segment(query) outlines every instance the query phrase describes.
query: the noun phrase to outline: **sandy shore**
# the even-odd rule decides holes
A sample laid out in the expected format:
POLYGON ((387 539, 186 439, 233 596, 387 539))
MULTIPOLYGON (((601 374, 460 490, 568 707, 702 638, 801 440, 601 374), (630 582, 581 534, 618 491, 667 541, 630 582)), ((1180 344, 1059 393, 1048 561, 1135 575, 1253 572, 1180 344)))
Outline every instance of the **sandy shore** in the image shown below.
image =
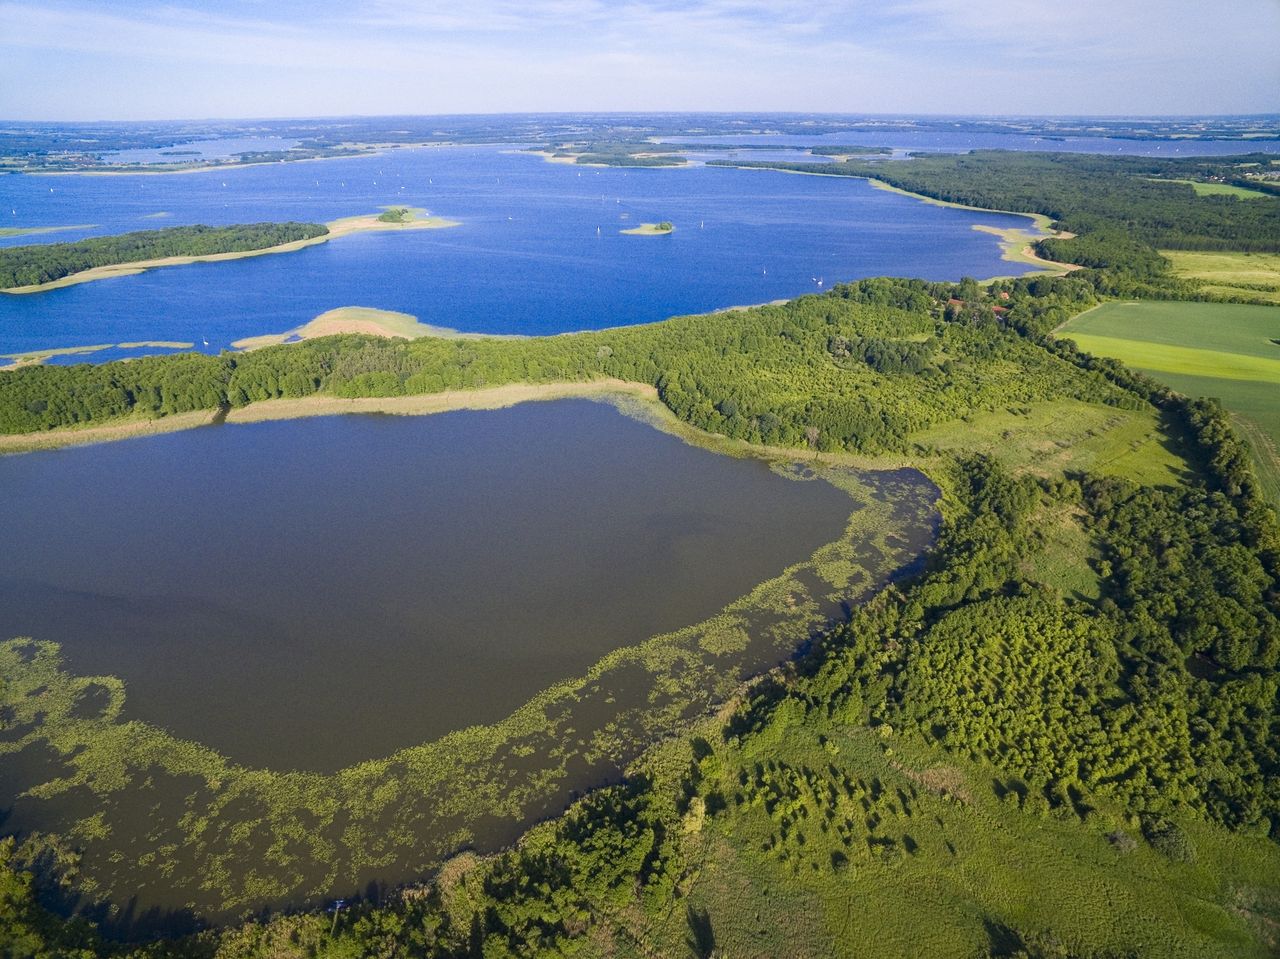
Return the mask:
MULTIPOLYGON (((558 164, 577 165, 577 154, 559 154, 544 150, 511 150, 506 152, 531 155, 541 157, 544 161, 558 164)), ((585 166, 604 166, 600 164, 579 164, 585 166)))
POLYGON ((339 334, 364 334, 391 338, 412 339, 428 336, 445 339, 524 339, 517 335, 469 333, 423 323, 410 314, 367 307, 349 306, 326 311, 305 324, 283 333, 248 337, 232 342, 232 348, 246 350, 339 334))
POLYGON ((866 178, 867 182, 877 189, 911 198, 931 205, 982 213, 997 213, 1030 218, 1041 234, 1053 234, 1053 220, 1046 215, 1019 211, 997 210, 967 205, 938 199, 898 188, 876 178, 866 178))
POLYGON ((132 437, 168 433, 210 424, 216 417, 216 411, 204 410, 158 418, 137 419, 131 418, 95 426, 91 425, 63 428, 40 433, 0 435, 0 455, 61 448, 71 446, 114 441, 132 437))
MULTIPOLYGON (((615 379, 600 379, 582 382, 563 382, 539 384, 517 383, 472 390, 455 390, 415 396, 347 399, 325 395, 265 401, 230 410, 225 416, 225 422, 235 424, 349 414, 425 415, 455 410, 482 410, 499 409, 525 402, 570 398, 627 399, 658 406, 658 391, 651 385, 615 379)), ((17 453, 120 440, 138 436, 154 435, 210 425, 220 418, 219 411, 207 410, 157 418, 131 419, 94 426, 72 427, 31 434, 0 435, 0 454, 17 453)))
POLYGON ((174 256, 92 268, 47 283, 8 288, 2 292, 13 294, 31 294, 103 279, 134 275, 150 269, 204 262, 217 262, 265 255, 291 252, 356 233, 449 228, 461 225, 460 222, 439 217, 425 216, 402 222, 388 222, 377 219, 380 214, 369 214, 338 219, 325 224, 329 232, 323 235, 255 250, 193 256, 174 256))
MULTIPOLYGON (((999 237, 1001 242, 1003 260, 1034 266, 1044 271, 1061 275, 1082 268, 1077 265, 1044 259, 1035 253, 1033 245, 1037 240, 1044 238, 1044 234, 1015 228, 1004 229, 975 223, 971 229, 999 237)), ((1050 235, 1062 238, 1070 238, 1071 234, 1059 233, 1050 235)))
POLYGON ((647 236, 664 236, 669 235, 674 232, 674 226, 668 229, 660 229, 660 223, 642 223, 635 227, 620 230, 619 232, 624 235, 647 236))

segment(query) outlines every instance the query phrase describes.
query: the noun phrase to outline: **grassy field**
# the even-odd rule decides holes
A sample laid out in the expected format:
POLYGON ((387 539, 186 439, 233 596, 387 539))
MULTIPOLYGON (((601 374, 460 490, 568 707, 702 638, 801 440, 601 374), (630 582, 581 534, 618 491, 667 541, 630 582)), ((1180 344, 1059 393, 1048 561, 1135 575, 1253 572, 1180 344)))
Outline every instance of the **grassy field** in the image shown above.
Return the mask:
POLYGON ((1244 297, 1280 305, 1280 253, 1203 252, 1173 251, 1166 250, 1161 254, 1171 261, 1175 272, 1180 276, 1205 281, 1209 291, 1229 296, 1244 297))
POLYGON ((1161 302, 1110 303, 1072 319, 1059 332, 1092 353, 1114 357, 1149 374, 1186 395, 1216 397, 1225 405, 1255 453, 1261 481, 1273 500, 1280 500, 1280 344, 1280 309, 1258 306, 1161 302))
POLYGON ((1173 180, 1163 180, 1158 182, 1172 182, 1190 185, 1198 196, 1233 196, 1243 200, 1264 199, 1269 196, 1264 192, 1222 183, 1208 183, 1191 180, 1177 179, 1173 180))
POLYGON ((920 449, 931 452, 977 451, 996 458, 1013 471, 1048 476, 1069 471, 1088 471, 1117 476, 1146 485, 1173 485, 1183 477, 1186 468, 1171 439, 1162 430, 1153 412, 1123 410, 1068 399, 1034 404, 1027 407, 981 414, 912 434, 910 440, 920 449))

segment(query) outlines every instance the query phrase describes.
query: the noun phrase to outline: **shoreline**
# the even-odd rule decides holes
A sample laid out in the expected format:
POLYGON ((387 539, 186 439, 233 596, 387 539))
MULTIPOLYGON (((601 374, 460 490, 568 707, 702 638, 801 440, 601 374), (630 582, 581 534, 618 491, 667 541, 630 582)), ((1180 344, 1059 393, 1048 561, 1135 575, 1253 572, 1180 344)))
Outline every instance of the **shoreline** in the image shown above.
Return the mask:
MULTIPOLYGON (((183 166, 179 164, 145 164, 135 167, 109 167, 65 170, 15 170, 18 174, 30 176, 123 176, 146 175, 180 175, 232 170, 273 165, 283 163, 295 163, 332 160, 358 159, 379 156, 392 149, 411 149, 467 145, 450 141, 435 143, 391 143, 367 144, 371 148, 365 152, 326 156, 309 156, 245 162, 209 163, 193 166, 183 166)), ((350 144, 354 146, 361 146, 365 144, 350 144)))
MULTIPOLYGON (((1063 275, 1082 268, 1078 265, 1045 259, 1035 254, 1033 245, 1035 241, 1041 238, 1028 231, 1015 228, 1006 229, 980 224, 973 224, 973 230, 995 236, 1000 240, 1002 251, 1002 260, 1036 267, 1042 272, 1057 275, 1063 275)), ((1001 279, 1006 277, 991 277, 990 280, 1001 279)), ((1059 233, 1050 235, 1067 237, 1059 233)))
POLYGON ((613 378, 539 383, 515 382, 496 386, 394 397, 343 398, 328 394, 260 401, 228 410, 208 409, 160 417, 131 418, 25 434, 0 434, 0 456, 112 442, 215 425, 284 421, 347 414, 413 416, 468 410, 475 411, 503 409, 524 403, 580 398, 608 402, 624 413, 689 444, 731 457, 811 462, 817 465, 879 470, 914 468, 932 480, 936 457, 909 454, 869 456, 845 452, 821 452, 803 448, 756 444, 705 431, 682 420, 660 401, 657 389, 650 384, 613 378))
MULTIPOLYGON (((197 263, 220 262, 266 255, 293 252, 356 233, 387 232, 406 230, 441 229, 462 226, 461 222, 437 216, 424 216, 404 222, 391 222, 378 220, 379 214, 366 214, 341 218, 325 223, 328 232, 322 235, 259 249, 221 253, 164 257, 119 264, 111 264, 80 271, 50 282, 2 289, 0 293, 16 295, 28 295, 100 280, 140 274, 148 270, 197 263)), ((414 213, 426 213, 415 209, 414 213)))
POLYGON ((427 337, 442 339, 524 339, 528 337, 514 334, 488 334, 467 332, 420 322, 417 317, 411 314, 361 306, 345 306, 325 311, 307 322, 282 333, 254 335, 235 340, 230 344, 233 349, 246 351, 340 334, 361 334, 409 340, 427 337))
POLYGON ((96 224, 71 224, 73 225, 53 226, 21 227, 0 227, 0 239, 6 239, 24 236, 35 235, 96 228, 96 224))
POLYGON ((643 236, 666 236, 675 232, 675 227, 671 226, 666 229, 661 228, 661 223, 642 223, 637 226, 619 230, 620 235, 643 236))
POLYGON ((514 383, 471 390, 452 390, 435 393, 395 397, 344 398, 322 393, 302 398, 265 400, 224 412, 220 409, 207 409, 159 417, 131 418, 33 433, 0 435, 0 455, 65 448, 179 431, 222 423, 239 424, 347 414, 426 415, 457 410, 495 410, 527 402, 580 397, 585 398, 623 397, 658 404, 657 388, 641 383, 609 378, 584 381, 561 381, 541 384, 514 383))
MULTIPOLYGON (((1074 235, 1055 230, 1053 219, 1044 214, 1019 211, 989 209, 942 200, 899 188, 874 177, 768 167, 740 166, 723 167, 747 171, 757 170, 805 176, 819 176, 834 179, 840 178, 864 181, 876 189, 895 194, 931 205, 979 213, 1008 215, 1028 218, 1041 235, 1037 236, 1026 230, 996 227, 983 224, 972 224, 972 229, 994 235, 1002 239, 1002 260, 1034 266, 1043 272, 1061 275, 1081 268, 1077 265, 1046 260, 1037 256, 1030 245, 1036 240, 1049 237, 1068 238, 1074 235)), ((979 283, 1018 278, 1004 274, 980 278, 979 283)))
POLYGON ((186 350, 193 349, 195 344, 191 342, 150 340, 62 347, 0 355, 0 360, 9 360, 8 364, 0 366, 0 374, 27 366, 41 365, 53 357, 86 355, 111 349, 123 349, 127 350, 149 348, 176 350, 186 350))
MULTIPOLYGON (((1043 214, 1018 211, 991 209, 942 200, 896 187, 884 181, 871 177, 848 177, 858 179, 864 179, 876 189, 912 198, 931 205, 974 212, 1002 214, 1029 218, 1038 229, 1045 234, 1054 235, 1053 219, 1043 214)), ((833 174, 813 174, 830 176, 833 174)))

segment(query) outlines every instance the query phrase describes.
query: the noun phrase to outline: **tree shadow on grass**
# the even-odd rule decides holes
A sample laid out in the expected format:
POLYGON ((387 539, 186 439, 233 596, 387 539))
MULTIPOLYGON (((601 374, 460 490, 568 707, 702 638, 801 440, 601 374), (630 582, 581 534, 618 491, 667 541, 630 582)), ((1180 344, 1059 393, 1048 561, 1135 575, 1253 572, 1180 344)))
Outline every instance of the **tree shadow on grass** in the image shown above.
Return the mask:
POLYGON ((697 909, 690 904, 686 913, 689 932, 686 942, 694 956, 698 959, 711 959, 715 951, 716 943, 713 927, 707 909, 697 909))

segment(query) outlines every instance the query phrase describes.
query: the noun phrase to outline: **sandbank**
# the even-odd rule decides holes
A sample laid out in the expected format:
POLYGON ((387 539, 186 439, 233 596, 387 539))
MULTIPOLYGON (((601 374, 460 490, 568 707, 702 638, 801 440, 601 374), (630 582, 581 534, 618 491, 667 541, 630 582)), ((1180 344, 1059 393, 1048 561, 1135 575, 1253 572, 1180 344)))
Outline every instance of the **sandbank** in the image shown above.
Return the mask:
POLYGON ((86 345, 44 349, 17 353, 0 355, 0 360, 8 360, 12 362, 0 366, 0 373, 26 366, 39 365, 54 357, 82 355, 113 349, 127 349, 156 348, 176 350, 192 349, 195 343, 189 342, 163 341, 135 341, 129 342, 86 345))
POLYGON ((0 238, 6 238, 20 236, 43 234, 65 231, 88 229, 94 228, 95 224, 74 224, 76 225, 27 227, 0 227, 0 238))
POLYGON ((421 323, 415 316, 405 313, 358 306, 349 306, 330 310, 319 315, 307 323, 281 334, 268 334, 243 338, 231 343, 233 348, 245 350, 339 334, 365 334, 391 338, 414 339, 426 336, 448 339, 517 339, 522 337, 507 335, 493 335, 462 332, 448 328, 421 323))
POLYGON ((667 228, 661 228, 661 224, 657 223, 643 223, 633 228, 620 230, 619 232, 624 235, 649 236, 664 236, 669 235, 674 232, 674 226, 667 228))
MULTIPOLYGON (((1079 265, 1059 262, 1042 258, 1034 252, 1033 243, 1039 239, 1043 238, 1043 234, 1017 228, 1002 228, 979 224, 974 224, 971 229, 999 237, 1001 241, 1002 260, 1035 266, 1043 271, 1061 274, 1080 269, 1079 265)), ((1054 235, 1060 238, 1069 238, 1070 234, 1060 233, 1054 235)), ((999 279, 997 276, 987 279, 999 279)))

